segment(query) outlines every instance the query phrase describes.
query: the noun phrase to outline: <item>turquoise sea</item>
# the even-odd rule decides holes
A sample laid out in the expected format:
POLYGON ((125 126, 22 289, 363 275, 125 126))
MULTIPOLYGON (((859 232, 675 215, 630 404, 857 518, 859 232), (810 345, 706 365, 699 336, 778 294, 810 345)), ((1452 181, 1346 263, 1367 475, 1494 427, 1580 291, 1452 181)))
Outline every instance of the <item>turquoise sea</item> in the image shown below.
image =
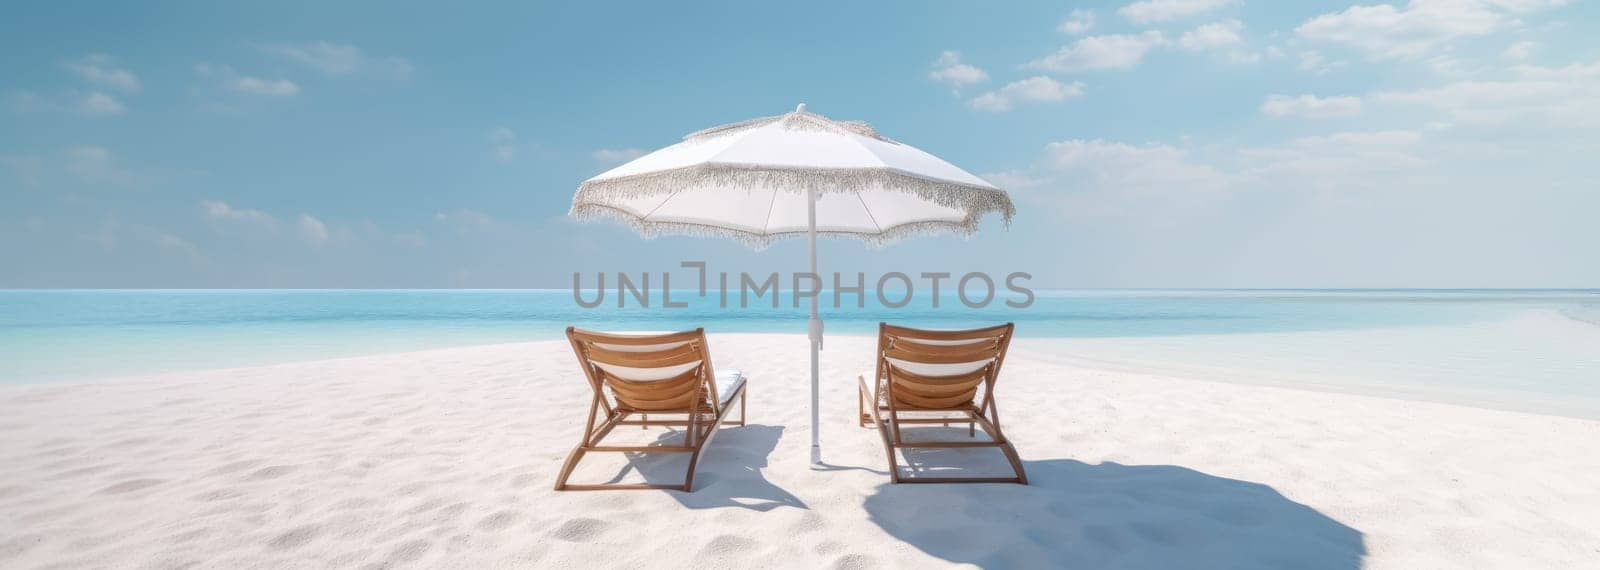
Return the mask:
MULTIPOLYGON (((1600 399, 1600 303, 1599 290, 1041 290, 1030 308, 1006 307, 1006 292, 982 310, 965 307, 951 294, 940 298, 938 309, 926 294, 897 310, 881 306, 870 292, 863 308, 848 293, 834 309, 829 291, 822 295, 828 335, 871 335, 879 320, 929 327, 960 327, 1016 321, 1020 339, 1067 338, 1080 342, 1073 354, 1125 364, 1158 363, 1232 369, 1262 368, 1285 375, 1326 372, 1333 383, 1342 375, 1405 385, 1455 384, 1493 390, 1600 399), (1377 349, 1347 339, 1371 338, 1377 349), (1398 351, 1396 342, 1417 345, 1398 351)), ((741 310, 736 297, 723 309, 714 294, 700 299, 693 290, 672 292, 673 301, 688 301, 688 308, 662 308, 658 290, 649 307, 616 308, 613 294, 601 308, 584 309, 564 290, 0 290, 0 383, 36 383, 166 371, 230 367, 456 346, 559 338, 567 325, 606 330, 673 330, 701 326, 712 332, 805 332, 805 310, 784 297, 776 310, 764 301, 741 310)))

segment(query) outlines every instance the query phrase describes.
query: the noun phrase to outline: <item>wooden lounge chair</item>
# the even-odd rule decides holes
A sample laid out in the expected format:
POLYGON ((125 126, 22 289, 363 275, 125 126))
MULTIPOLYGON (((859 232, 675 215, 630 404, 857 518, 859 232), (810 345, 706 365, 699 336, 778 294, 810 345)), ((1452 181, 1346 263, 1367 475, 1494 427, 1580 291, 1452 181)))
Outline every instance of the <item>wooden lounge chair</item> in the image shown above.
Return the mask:
POLYGON ((695 470, 703 450, 726 419, 736 398, 741 415, 735 426, 745 424, 745 379, 741 376, 717 376, 713 370, 703 329, 660 335, 614 335, 567 328, 567 336, 594 392, 582 439, 566 460, 554 487, 559 490, 665 489, 692 491, 695 470), (688 467, 682 484, 567 484, 568 479, 585 454, 593 452, 640 453, 689 453, 688 467), (683 427, 682 441, 675 445, 603 445, 603 440, 617 426, 683 427))
POLYGON ((859 376, 858 406, 859 425, 866 427, 870 421, 880 432, 887 454, 891 483, 978 483, 1001 482, 1027 484, 1026 473, 1014 448, 1001 431, 993 390, 1012 336, 1014 324, 979 329, 952 331, 920 330, 881 323, 875 377, 871 384, 859 376), (1015 477, 958 477, 921 475, 902 476, 896 459, 899 449, 998 448, 1010 463, 1015 477), (948 424, 968 422, 968 438, 976 438, 975 425, 988 435, 988 441, 968 440, 906 441, 902 436, 902 425, 948 424))

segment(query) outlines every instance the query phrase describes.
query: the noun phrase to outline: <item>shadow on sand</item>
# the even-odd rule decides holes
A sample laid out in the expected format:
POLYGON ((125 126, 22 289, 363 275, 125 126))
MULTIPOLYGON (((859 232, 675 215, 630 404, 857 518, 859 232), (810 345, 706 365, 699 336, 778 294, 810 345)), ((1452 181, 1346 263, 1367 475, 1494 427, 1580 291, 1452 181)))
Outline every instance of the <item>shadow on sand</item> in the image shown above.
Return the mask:
MULTIPOLYGON (((692 494, 672 490, 666 493, 687 507, 697 509, 729 507, 766 511, 785 506, 807 508, 799 498, 766 480, 762 472, 784 431, 782 426, 750 424, 742 427, 723 427, 704 451, 697 471, 692 494)), ((628 462, 610 481, 619 483, 630 472, 638 473, 647 483, 674 484, 682 481, 687 465, 687 455, 662 453, 644 454, 626 454, 628 462)), ((675 445, 681 443, 682 431, 670 431, 658 437, 657 444, 675 445)))
POLYGON ((1181 568, 1282 568, 1347 570, 1359 568, 1366 551, 1362 533, 1285 496, 1266 485, 1218 477, 1182 467, 1165 465, 1088 464, 1072 460, 1025 461, 1030 486, 1004 484, 884 485, 864 502, 871 519, 892 535, 933 556, 953 562, 990 567, 1050 567, 1160 569, 1181 568))

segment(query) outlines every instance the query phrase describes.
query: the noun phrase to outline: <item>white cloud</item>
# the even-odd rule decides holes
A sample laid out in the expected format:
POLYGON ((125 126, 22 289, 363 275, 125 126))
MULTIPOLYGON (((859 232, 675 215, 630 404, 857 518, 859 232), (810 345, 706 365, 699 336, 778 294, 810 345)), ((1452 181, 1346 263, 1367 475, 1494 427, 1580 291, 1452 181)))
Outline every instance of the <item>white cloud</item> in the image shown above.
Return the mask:
POLYGON ((203 256, 194 244, 182 238, 172 234, 166 233, 159 233, 152 236, 152 241, 159 247, 163 249, 179 252, 194 261, 199 261, 203 259, 203 256))
POLYGON ((282 219, 261 210, 238 207, 219 200, 205 200, 200 202, 202 215, 216 230, 238 236, 268 237, 297 242, 316 248, 332 244, 346 245, 363 242, 393 242, 416 246, 426 244, 426 238, 417 232, 389 233, 368 219, 352 223, 330 223, 310 213, 301 213, 296 217, 282 219))
POLYGON ((1239 149, 1238 153, 1243 165, 1240 177, 1255 184, 1276 188, 1282 185, 1327 190, 1377 189, 1396 186, 1396 179, 1385 175, 1416 170, 1429 162, 1418 155, 1424 137, 1420 132, 1404 130, 1364 132, 1344 132, 1297 138, 1276 146, 1239 149))
POLYGON ((1240 3, 1240 0, 1144 0, 1124 6, 1117 12, 1128 20, 1137 24, 1147 24, 1174 20, 1193 16, 1240 3))
POLYGON ((1146 31, 1139 34, 1093 36, 1082 38, 1054 53, 1026 64, 1026 68, 1056 72, 1073 72, 1090 70, 1129 69, 1137 66, 1148 52, 1167 43, 1164 36, 1159 31, 1146 31))
POLYGON ((1484 0, 1484 2, 1516 13, 1525 13, 1564 6, 1572 3, 1572 0, 1484 0))
POLYGON ((1530 57, 1536 45, 1533 41, 1520 41, 1512 44, 1505 49, 1502 56, 1508 59, 1524 60, 1530 57))
POLYGON ((111 57, 104 54, 92 54, 65 62, 64 66, 87 81, 126 92, 137 92, 141 86, 139 80, 135 74, 125 69, 116 67, 111 57))
POLYGON ((216 77, 226 89, 247 94, 281 97, 292 96, 299 93, 299 86, 288 79, 268 79, 241 74, 226 66, 212 66, 208 64, 200 64, 197 68, 201 75, 216 77))
POLYGON ((1312 50, 1298 52, 1299 66, 1302 69, 1317 74, 1324 74, 1344 66, 1347 62, 1339 61, 1328 61, 1326 57, 1318 51, 1312 50))
POLYGON ((274 44, 261 47, 264 52, 285 58, 329 75, 350 75, 360 73, 367 73, 395 79, 408 79, 412 72, 412 66, 408 60, 398 57, 371 57, 355 46, 319 41, 296 44, 274 44))
POLYGON ((1389 130, 1387 131, 1352 132, 1342 132, 1325 135, 1310 136, 1293 139, 1290 144, 1302 148, 1321 149, 1340 146, 1383 147, 1407 146, 1421 142, 1422 136, 1420 132, 1404 130, 1389 130))
POLYGON ((1183 49, 1191 51, 1200 51, 1236 45, 1243 43, 1240 34, 1244 27, 1242 21, 1230 19, 1202 25, 1190 31, 1184 33, 1178 40, 1178 45, 1183 49))
POLYGON ((311 245, 316 246, 321 246, 328 242, 329 236, 329 232, 327 226, 319 219, 311 215, 302 213, 299 218, 299 226, 302 238, 311 245))
POLYGON ((1072 173, 1085 176, 1097 184, 1134 190, 1181 191, 1199 188, 1214 188, 1226 182, 1226 176, 1214 167, 1192 161, 1187 150, 1162 144, 1133 145, 1096 139, 1090 140, 1074 139, 1049 143, 1045 148, 1042 166, 1049 170, 1072 173))
POLYGON ((1360 114, 1362 110, 1362 100, 1357 96, 1342 96, 1320 97, 1308 94, 1293 96, 1274 94, 1268 96, 1260 107, 1261 113, 1274 117, 1300 116, 1314 118, 1348 117, 1360 114))
POLYGON ((1600 59, 1590 63, 1575 63, 1560 67, 1548 67, 1525 65, 1516 66, 1513 70, 1515 74, 1521 78, 1529 80, 1551 80, 1577 82, 1587 80, 1600 79, 1600 59))
POLYGON ((1431 109, 1444 115, 1456 123, 1477 126, 1507 126, 1538 129, 1600 128, 1600 60, 1587 64, 1579 63, 1560 67, 1516 66, 1509 78, 1457 81, 1434 87, 1404 90, 1388 90, 1372 93, 1368 99, 1379 103, 1431 109))
POLYGON ((236 208, 222 201, 205 200, 201 202, 202 211, 209 220, 247 223, 270 228, 277 224, 276 218, 259 210, 244 208, 236 208))
POLYGON ((82 114, 93 117, 107 116, 121 113, 126 109, 118 100, 111 96, 100 92, 91 92, 83 98, 79 106, 79 110, 82 114))
POLYGON ((935 69, 929 73, 930 78, 948 84, 952 87, 958 89, 962 87, 987 81, 988 75, 982 69, 960 62, 960 53, 948 50, 943 52, 934 65, 935 69))
POLYGON ((1376 59, 1415 58, 1429 53, 1458 38, 1487 35, 1517 24, 1516 14, 1565 5, 1566 1, 1536 0, 1412 0, 1402 8, 1391 4, 1359 5, 1313 17, 1294 29, 1304 39, 1346 45, 1361 50, 1376 59))
POLYGON ((498 127, 490 131, 489 137, 492 147, 493 155, 498 159, 502 161, 509 161, 514 159, 516 152, 516 143, 517 139, 514 131, 507 127, 498 127))
POLYGON ((228 80, 227 85, 233 90, 245 93, 274 96, 292 96, 299 92, 298 85, 286 79, 266 79, 240 75, 228 80))
POLYGON ((1093 11, 1081 9, 1074 9, 1069 15, 1067 19, 1061 22, 1056 28, 1059 32, 1071 35, 1080 35, 1091 29, 1095 23, 1095 15, 1093 11))
POLYGON ((1344 192, 1363 189, 1382 190, 1422 180, 1424 136, 1415 131, 1379 131, 1371 132, 1342 132, 1298 138, 1271 146, 1194 148, 1164 143, 1133 144, 1099 139, 1073 139, 1047 144, 1042 155, 1029 169, 991 175, 994 180, 1005 180, 1016 199, 1052 207, 1059 216, 1079 219, 1108 218, 1115 227, 1138 226, 1136 233, 1148 230, 1168 231, 1175 220, 1192 219, 1202 224, 1216 224, 1214 216, 1227 215, 1230 201, 1253 195, 1305 191, 1344 192))
POLYGON ((1059 102, 1082 94, 1084 85, 1080 82, 1067 84, 1045 76, 1036 76, 1010 83, 998 90, 985 93, 973 99, 970 103, 973 108, 984 111, 998 112, 1010 110, 1016 102, 1059 102))
POLYGON ((1047 144, 1040 158, 1025 170, 1002 173, 995 177, 1020 203, 1040 206, 1049 210, 1048 218, 1073 222, 1058 227, 1081 227, 1098 219, 1116 220, 1113 225, 1122 229, 1128 224, 1161 223, 1169 212, 1182 213, 1216 202, 1216 193, 1227 188, 1232 178, 1229 174, 1194 158, 1188 149, 1157 143, 1139 145, 1098 139, 1071 139, 1047 144))
POLYGON ((596 161, 609 166, 624 163, 635 159, 643 155, 645 151, 635 148, 622 148, 620 149, 598 149, 591 154, 596 161))
POLYGON ((22 90, 10 92, 8 100, 10 110, 20 113, 51 112, 69 112, 92 118, 104 117, 123 113, 127 109, 117 97, 100 91, 81 92, 76 90, 70 90, 55 96, 45 96, 31 91, 22 90))

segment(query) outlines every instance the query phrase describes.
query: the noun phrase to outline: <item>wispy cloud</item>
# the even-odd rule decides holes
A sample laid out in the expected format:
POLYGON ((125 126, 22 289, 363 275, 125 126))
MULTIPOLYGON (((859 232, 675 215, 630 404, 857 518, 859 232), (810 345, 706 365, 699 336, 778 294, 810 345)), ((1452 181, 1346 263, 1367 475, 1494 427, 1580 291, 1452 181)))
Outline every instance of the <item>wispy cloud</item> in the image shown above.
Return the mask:
POLYGON ((1096 20, 1094 12, 1089 10, 1079 9, 1074 9, 1065 20, 1058 24, 1057 31, 1069 35, 1080 35, 1093 28, 1096 20))
POLYGON ((19 113, 54 112, 68 112, 91 118, 99 118, 117 115, 126 111, 125 105, 115 96, 99 91, 81 92, 73 89, 56 95, 42 95, 32 91, 20 90, 9 93, 7 104, 11 111, 19 113))
POLYGON ((1360 114, 1362 110, 1362 99, 1354 96, 1341 96, 1319 97, 1315 95, 1307 94, 1296 96, 1274 94, 1268 96, 1259 108, 1262 113, 1274 117, 1285 117, 1296 116, 1314 118, 1348 117, 1360 114))
POLYGON ((1412 0, 1402 8, 1392 4, 1357 5, 1338 12, 1325 13, 1311 18, 1294 29, 1304 39, 1353 47, 1376 59, 1393 59, 1416 58, 1430 53, 1458 38, 1487 35, 1518 24, 1517 15, 1565 5, 1567 0, 1412 0))
POLYGON ((934 62, 934 70, 929 73, 929 77, 937 81, 947 84, 956 89, 966 86, 984 82, 988 80, 988 76, 986 72, 974 66, 962 63, 960 53, 948 50, 941 53, 940 57, 934 62))
POLYGON ((1241 3, 1241 0, 1144 0, 1124 6, 1118 10, 1119 15, 1136 24, 1148 24, 1185 18, 1213 11, 1225 7, 1241 3))
POLYGON ((1111 186, 1119 186, 1130 189, 1143 189, 1167 192, 1174 188, 1211 188, 1224 184, 1228 179, 1222 172, 1214 167, 1192 160, 1187 150, 1169 145, 1156 143, 1137 145, 1100 139, 1073 139, 1048 144, 1044 151, 1043 166, 1053 171, 1069 171, 1087 175, 1096 181, 1111 186))
POLYGON ((141 86, 139 79, 132 71, 115 66, 113 58, 105 54, 91 54, 83 57, 67 61, 63 63, 66 68, 87 81, 106 87, 126 92, 136 92, 140 90, 141 86))
POLYGON ((246 223, 266 227, 275 227, 277 223, 276 218, 262 211, 248 208, 236 208, 225 202, 210 200, 206 200, 199 203, 206 218, 215 221, 246 223))
POLYGON ((1167 43, 1165 38, 1160 31, 1146 31, 1138 34, 1105 35, 1084 37, 1050 55, 1034 60, 1024 66, 1029 69, 1056 72, 1073 72, 1095 70, 1109 70, 1130 69, 1136 67, 1148 52, 1167 43))
POLYGON ((79 105, 80 112, 87 116, 96 117, 114 115, 124 112, 125 108, 117 99, 107 94, 99 92, 91 92, 83 97, 79 105))
POLYGON ((1503 51, 1502 56, 1508 59, 1523 60, 1531 56, 1537 44, 1531 41, 1519 41, 1510 45, 1503 51))
POLYGON ((1332 134, 1301 137, 1273 146, 1238 149, 1239 160, 1245 165, 1239 175, 1258 183, 1283 181, 1315 188, 1336 189, 1377 188, 1393 184, 1392 179, 1385 175, 1405 171, 1414 171, 1429 162, 1418 155, 1419 145, 1425 140, 1421 132, 1407 130, 1337 132, 1332 134))
POLYGON ((308 244, 319 247, 327 243, 329 239, 329 232, 327 226, 319 219, 309 214, 302 213, 299 217, 298 222, 299 230, 302 237, 308 244))
POLYGON ((1507 77, 1455 81, 1432 87, 1376 91, 1367 97, 1380 104, 1432 110, 1457 123, 1487 126, 1515 125, 1522 128, 1565 129, 1600 127, 1600 60, 1588 63, 1577 63, 1559 67, 1519 65, 1507 77))
POLYGON ((1181 35, 1177 43, 1182 49, 1190 51, 1201 51, 1238 45, 1243 42, 1240 32, 1244 29, 1244 24, 1238 20, 1224 20, 1199 26, 1181 35))
POLYGON ((428 241, 420 232, 388 232, 370 220, 334 224, 310 213, 303 212, 292 217, 280 218, 262 210, 235 206, 219 200, 205 200, 200 202, 201 215, 218 233, 246 237, 286 240, 317 248, 333 245, 348 245, 360 243, 398 243, 420 247, 428 241))
POLYGON ((300 90, 297 84, 287 79, 270 79, 242 74, 237 72, 228 66, 215 66, 208 64, 201 64, 196 68, 202 76, 217 78, 225 89, 246 94, 279 97, 285 97, 297 95, 300 90))
POLYGON ((1028 168, 998 175, 1016 200, 1049 210, 1051 219, 1090 223, 1096 220, 1115 219, 1117 225, 1147 223, 1151 220, 1165 220, 1171 211, 1182 211, 1216 202, 1212 196, 1234 184, 1233 175, 1194 157, 1188 148, 1160 143, 1135 144, 1103 139, 1068 139, 1047 144, 1039 158, 1028 168))
POLYGON ((973 99, 970 103, 973 108, 981 111, 1000 112, 1011 110, 1016 103, 1027 102, 1059 102, 1083 94, 1084 84, 1080 82, 1067 84, 1045 76, 1036 76, 1010 83, 996 91, 987 92, 973 99))
POLYGON ((316 42, 272 44, 261 46, 262 51, 297 63, 331 76, 342 76, 362 74, 400 80, 409 79, 414 69, 409 61, 400 57, 371 57, 357 46, 321 41, 316 42))
POLYGON ((1298 51, 1299 68, 1317 74, 1324 74, 1334 70, 1345 66, 1347 62, 1341 61, 1329 61, 1321 52, 1314 50, 1298 51))

